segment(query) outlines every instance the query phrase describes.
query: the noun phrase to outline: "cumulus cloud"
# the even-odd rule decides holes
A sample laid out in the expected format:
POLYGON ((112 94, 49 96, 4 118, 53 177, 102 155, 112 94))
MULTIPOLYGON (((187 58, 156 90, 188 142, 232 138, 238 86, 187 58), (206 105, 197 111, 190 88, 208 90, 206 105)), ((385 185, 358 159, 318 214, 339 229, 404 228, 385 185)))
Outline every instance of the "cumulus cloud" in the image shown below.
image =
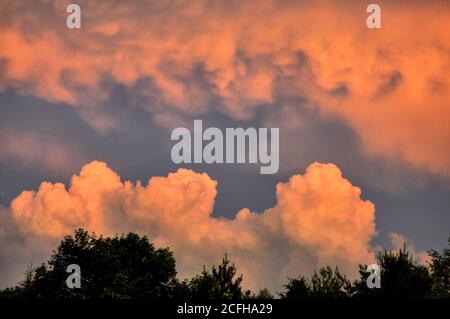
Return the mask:
POLYGON ((248 288, 260 288, 266 286, 276 291, 280 290, 288 275, 312 273, 313 269, 326 264, 337 265, 350 276, 356 276, 359 263, 370 263, 375 260, 370 241, 375 234, 375 208, 371 202, 361 199, 361 190, 351 184, 334 164, 312 163, 303 175, 294 175, 287 182, 278 184, 276 188, 277 201, 275 206, 262 212, 252 212, 245 208, 239 211, 233 219, 217 218, 212 216, 218 183, 205 174, 182 169, 163 177, 152 177, 145 186, 140 182, 121 181, 120 177, 104 163, 95 161, 84 166, 79 175, 74 175, 67 190, 64 184, 43 182, 37 191, 24 191, 12 201, 7 214, 16 232, 32 243, 43 242, 54 245, 65 235, 80 227, 106 235, 132 231, 147 235, 157 246, 169 246, 175 253, 180 278, 188 277, 200 271, 201 266, 219 262, 224 253, 228 253, 245 277, 248 288))
POLYGON ((387 233, 387 235, 391 242, 394 251, 398 251, 401 249, 406 249, 413 257, 418 262, 423 265, 428 265, 429 262, 431 262, 431 258, 426 251, 417 251, 414 244, 412 240, 398 233, 394 232, 387 233))
POLYGON ((358 133, 367 154, 399 158, 414 166, 447 176, 450 156, 449 95, 450 35, 448 1, 409 1, 407 7, 403 1, 380 1, 382 12, 382 30, 368 30, 365 25, 367 16, 365 5, 350 1, 214 1, 154 1, 126 2, 104 1, 100 3, 80 0, 83 23, 82 30, 70 30, 65 27, 65 3, 60 1, 3 1, 0 6, 3 18, 0 24, 0 89, 11 88, 25 94, 32 94, 52 102, 64 102, 77 108, 84 119, 99 130, 106 131, 119 124, 112 122, 105 109, 95 107, 108 101, 115 83, 131 89, 138 96, 136 104, 146 109, 162 124, 172 126, 186 117, 199 116, 215 109, 237 119, 249 119, 259 112, 279 112, 289 114, 288 125, 296 125, 295 106, 285 104, 283 97, 294 96, 304 100, 308 107, 319 109, 323 116, 337 116, 343 119, 358 133))
POLYGON ((14 286, 19 282, 23 280, 23 273, 27 266, 31 265, 35 267, 48 260, 49 254, 58 242, 49 238, 37 237, 30 234, 25 235, 20 232, 17 224, 12 217, 10 208, 0 205, 0 286, 2 289, 6 287, 14 286))

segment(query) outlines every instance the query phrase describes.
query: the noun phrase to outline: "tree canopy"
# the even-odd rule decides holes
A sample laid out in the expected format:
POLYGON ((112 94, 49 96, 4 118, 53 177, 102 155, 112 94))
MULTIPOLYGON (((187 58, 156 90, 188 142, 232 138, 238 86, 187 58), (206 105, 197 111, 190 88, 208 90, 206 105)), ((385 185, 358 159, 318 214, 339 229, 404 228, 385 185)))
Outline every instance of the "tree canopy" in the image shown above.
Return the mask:
POLYGON ((50 261, 34 270, 33 279, 29 278, 30 274, 21 286, 25 297, 32 298, 83 298, 155 298, 169 295, 168 285, 176 279, 175 260, 172 253, 169 249, 155 249, 145 236, 140 237, 132 232, 125 236, 116 236, 111 238, 98 237, 94 234, 90 235, 85 231, 79 228, 73 237, 67 235, 51 256, 50 261), (81 283, 83 289, 69 289, 66 284, 66 279, 69 275, 66 270, 69 264, 78 264, 82 270, 81 283))
MULTIPOLYGON (((238 273, 237 267, 228 258, 226 254, 219 265, 213 265, 210 270, 204 266, 200 274, 182 281, 177 278, 175 257, 169 248, 156 248, 151 244, 146 236, 141 237, 133 233, 112 237, 97 236, 79 228, 72 236, 66 236, 52 254, 48 262, 36 268, 29 266, 24 273, 24 280, 15 287, 0 290, 0 298, 23 299, 67 299, 71 298, 90 299, 144 299, 167 298, 192 299, 241 299, 246 298, 269 299, 274 297, 268 289, 263 288, 257 294, 243 288, 244 276, 238 273), (68 276, 67 267, 72 264, 78 265, 81 270, 81 288, 70 289, 66 283, 68 276)), ((284 292, 278 293, 279 298, 294 299, 340 299, 391 298, 450 298, 450 238, 447 246, 442 252, 432 250, 428 251, 430 258, 429 265, 422 265, 416 262, 406 248, 395 251, 384 251, 378 255, 378 264, 381 269, 381 288, 369 289, 366 282, 369 275, 366 265, 359 265, 360 278, 352 282, 335 267, 326 266, 317 270, 309 277, 302 275, 295 277, 288 277, 284 292)))

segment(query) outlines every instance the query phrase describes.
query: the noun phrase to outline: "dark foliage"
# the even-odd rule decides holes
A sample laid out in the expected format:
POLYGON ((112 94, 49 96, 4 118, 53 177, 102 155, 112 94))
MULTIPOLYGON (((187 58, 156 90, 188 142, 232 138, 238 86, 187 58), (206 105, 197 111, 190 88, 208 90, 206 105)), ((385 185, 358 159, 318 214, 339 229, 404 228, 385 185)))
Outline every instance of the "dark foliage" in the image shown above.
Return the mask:
MULTIPOLYGON (((70 298, 91 299, 101 298, 116 299, 143 299, 166 298, 191 299, 270 299, 274 297, 268 289, 262 289, 256 294, 242 288, 243 276, 237 274, 236 266, 225 256, 220 264, 208 270, 204 267, 202 273, 189 280, 180 281, 176 276, 175 260, 170 249, 155 249, 145 236, 141 237, 132 233, 111 238, 98 237, 94 234, 90 235, 81 229, 75 232, 74 236, 66 236, 47 263, 35 268, 30 265, 24 273, 24 279, 17 287, 0 290, 0 299, 66 299, 70 298), (66 270, 69 264, 78 264, 81 269, 81 289, 71 289, 67 287, 66 280, 69 275, 66 270)), ((406 248, 397 252, 386 252, 378 254, 378 263, 381 268, 381 288, 368 289, 366 281, 369 275, 366 265, 360 265, 360 278, 353 283, 340 273, 339 268, 324 267, 314 272, 310 278, 303 276, 288 278, 288 283, 284 286, 285 291, 279 294, 280 298, 295 299, 374 299, 389 298, 393 299, 406 298, 450 298, 450 238, 447 246, 441 253, 433 250, 428 251, 431 260, 428 266, 421 265, 415 262, 406 248)))
POLYGON ((361 298, 425 298, 430 291, 432 283, 430 275, 426 266, 420 265, 415 262, 409 252, 405 249, 401 249, 397 252, 388 252, 380 253, 378 257, 378 263, 381 267, 381 289, 368 289, 366 282, 368 274, 366 265, 360 265, 360 271, 361 279, 355 283, 357 291, 357 296, 361 298))
POLYGON ((243 291, 241 285, 243 279, 242 275, 236 277, 236 268, 234 264, 230 264, 226 254, 222 261, 222 264, 217 267, 213 266, 210 272, 203 268, 201 275, 198 275, 190 281, 189 286, 191 293, 191 297, 194 299, 240 299, 244 297, 248 297, 251 293, 248 291, 243 291))
POLYGON ((48 264, 44 264, 34 270, 34 274, 27 273, 25 281, 18 287, 14 289, 16 294, 20 294, 25 298, 44 298, 48 299, 71 298, 153 298, 170 296, 170 283, 175 280, 176 273, 175 266, 175 260, 169 249, 155 249, 145 236, 141 238, 137 235, 131 233, 125 236, 110 238, 96 237, 81 229, 76 231, 74 237, 66 236, 52 256, 48 264), (78 264, 82 270, 81 283, 83 289, 69 289, 66 284, 67 273, 66 269, 69 264, 78 264))
POLYGON ((428 253, 431 258, 431 262, 430 267, 432 282, 431 290, 429 296, 436 298, 450 298, 450 237, 448 243, 448 247, 444 248, 442 254, 431 249, 428 253))
POLYGON ((337 266, 333 272, 333 269, 328 266, 314 272, 314 273, 310 279, 302 276, 295 278, 288 278, 288 283, 285 287, 287 292, 279 294, 281 297, 290 299, 294 298, 301 299, 311 298, 318 299, 337 299, 350 298, 354 291, 354 288, 349 280, 339 272, 337 266))

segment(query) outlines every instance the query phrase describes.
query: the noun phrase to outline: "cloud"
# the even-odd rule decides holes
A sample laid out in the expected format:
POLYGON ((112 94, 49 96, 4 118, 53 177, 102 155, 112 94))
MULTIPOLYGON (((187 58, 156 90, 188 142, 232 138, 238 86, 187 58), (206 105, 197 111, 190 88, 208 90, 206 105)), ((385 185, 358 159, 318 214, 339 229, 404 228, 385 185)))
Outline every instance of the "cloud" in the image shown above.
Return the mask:
POLYGON ((402 250, 406 247, 407 251, 411 254, 414 259, 423 265, 428 265, 429 262, 431 262, 431 258, 426 251, 416 251, 414 244, 411 239, 407 238, 399 233, 393 232, 386 234, 389 238, 393 247, 394 251, 399 251, 401 248, 402 250))
POLYGON ((83 156, 82 151, 75 146, 61 143, 58 139, 53 136, 49 136, 37 131, 33 131, 16 128, 11 128, 3 127, 0 131, 0 143, 2 146, 2 151, 0 155, 0 161, 12 161, 21 163, 24 167, 37 167, 34 165, 38 164, 55 172, 60 172, 69 173, 73 168, 73 163, 80 160, 83 156))
POLYGON ((19 282, 23 280, 23 273, 30 264, 35 267, 48 260, 50 251, 59 243, 57 241, 46 238, 33 236, 32 234, 25 235, 19 232, 17 223, 13 220, 10 209, 7 207, 0 205, 0 288, 15 286, 19 282))
MULTIPOLYGON (((163 125, 172 126, 188 117, 197 117, 216 110, 236 119, 249 119, 260 113, 285 112, 284 97, 294 96, 303 99, 309 107, 319 109, 323 116, 336 116, 345 120, 358 134, 366 154, 402 160, 413 166, 447 176, 450 156, 449 100, 450 30, 450 10, 446 1, 411 2, 393 1, 379 1, 382 11, 382 30, 368 30, 365 25, 367 16, 365 5, 349 1, 244 1, 218 1, 123 2, 105 1, 100 3, 79 0, 83 21, 81 30, 68 30, 65 25, 66 14, 64 1, 6 1, 1 4, 3 16, 0 26, 0 36, 2 40, 0 89, 10 88, 25 94, 32 94, 52 102, 64 102, 75 107, 86 121, 101 131, 108 131, 121 123, 112 122, 106 107, 97 107, 108 102, 114 85, 123 85, 132 91, 138 106, 147 110, 163 125)), ((300 122, 291 117, 296 113, 289 110, 288 126, 300 122)))
POLYGON ((213 214, 217 183, 204 173, 200 174, 186 169, 181 169, 164 177, 152 177, 146 186, 140 183, 122 182, 120 177, 104 163, 95 161, 84 166, 79 175, 74 175, 67 190, 64 184, 43 182, 37 191, 24 191, 11 202, 8 215, 17 232, 33 244, 43 241, 54 246, 64 235, 72 233, 75 228, 82 227, 100 234, 111 235, 132 231, 147 235, 157 246, 169 246, 175 253, 180 278, 188 277, 199 272, 202 266, 219 262, 224 253, 228 253, 245 277, 245 281, 249 288, 268 287, 278 292, 288 275, 312 273, 313 269, 326 264, 339 265, 344 272, 351 276, 357 275, 358 263, 372 263, 375 259, 369 242, 375 234, 375 208, 371 202, 361 199, 361 190, 342 177, 340 170, 333 164, 311 163, 304 175, 294 175, 287 182, 278 184, 276 188, 277 202, 275 206, 259 213, 244 208, 237 213, 234 219, 216 218, 213 214))

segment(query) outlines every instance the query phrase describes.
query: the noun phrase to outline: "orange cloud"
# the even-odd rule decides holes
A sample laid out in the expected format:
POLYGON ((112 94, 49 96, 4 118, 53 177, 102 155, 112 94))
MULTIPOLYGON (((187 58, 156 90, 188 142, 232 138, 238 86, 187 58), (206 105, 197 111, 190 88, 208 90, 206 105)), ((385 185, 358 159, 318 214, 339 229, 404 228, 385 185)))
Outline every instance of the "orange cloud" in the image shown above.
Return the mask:
POLYGON ((84 166, 79 174, 72 177, 69 190, 63 184, 43 182, 37 191, 25 191, 12 201, 10 209, 13 222, 26 237, 55 242, 79 226, 105 235, 133 231, 146 235, 159 246, 168 246, 174 250, 181 277, 191 276, 199 271, 199 267, 217 262, 226 251, 246 277, 246 283, 252 288, 267 286, 277 290, 288 276, 301 272, 308 273, 320 265, 337 264, 351 276, 355 276, 358 263, 370 263, 375 259, 369 242, 375 234, 375 210, 373 204, 360 198, 361 190, 342 177, 340 170, 335 165, 315 163, 309 166, 304 175, 295 175, 287 182, 277 184, 277 205, 261 213, 250 212, 247 208, 239 211, 233 220, 212 217, 217 183, 204 173, 200 174, 183 168, 165 177, 152 177, 145 186, 140 183, 122 182, 119 176, 102 162, 93 162, 84 166))
POLYGON ((0 88, 11 88, 55 102, 64 102, 77 107, 87 121, 101 130, 107 130, 116 125, 99 116, 93 116, 95 105, 107 101, 112 87, 104 83, 105 79, 136 89, 146 102, 143 106, 162 124, 171 125, 184 116, 199 116, 214 108, 235 118, 249 118, 258 112, 268 112, 267 105, 272 105, 276 112, 285 108, 282 96, 294 96, 306 99, 308 107, 319 108, 324 116, 337 116, 345 120, 357 133, 367 154, 402 160, 416 167, 448 176, 450 163, 449 88, 450 46, 450 13, 448 1, 408 1, 379 1, 382 11, 382 30, 368 30, 365 25, 367 16, 365 5, 350 1, 288 2, 271 0, 267 1, 205 1, 171 2, 146 1, 137 3, 104 1, 100 4, 89 1, 80 1, 83 17, 83 29, 71 31, 65 27, 65 3, 58 1, 37 2, 31 9, 27 1, 4 2, 1 7, 5 20, 0 27, 1 48, 0 55, 4 71, 0 78, 0 88))
POLYGON ((65 144, 61 144, 58 140, 35 131, 34 132, 26 131, 16 128, 12 129, 3 127, 0 131, 0 143, 2 146, 2 151, 0 155, 0 160, 5 160, 12 159, 19 162, 27 167, 32 167, 38 163, 44 167, 50 169, 54 172, 62 172, 70 174, 74 168, 75 162, 80 162, 84 155, 82 151, 75 146, 65 144))
POLYGON ((394 251, 404 250, 406 248, 407 250, 412 256, 415 259, 422 265, 427 265, 431 262, 431 258, 426 251, 416 251, 414 244, 411 239, 407 238, 399 233, 393 232, 386 234, 389 238, 393 247, 394 251))

